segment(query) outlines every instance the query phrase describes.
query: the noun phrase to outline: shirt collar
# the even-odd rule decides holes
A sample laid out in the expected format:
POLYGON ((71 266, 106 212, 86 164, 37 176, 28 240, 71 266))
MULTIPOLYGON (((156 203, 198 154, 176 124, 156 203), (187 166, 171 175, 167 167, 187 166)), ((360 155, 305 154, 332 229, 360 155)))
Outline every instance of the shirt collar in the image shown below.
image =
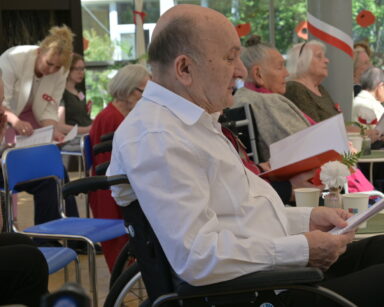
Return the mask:
POLYGON ((204 109, 184 98, 171 91, 156 83, 152 81, 148 81, 143 93, 143 97, 153 102, 163 106, 170 110, 170 111, 187 125, 194 125, 203 115, 205 112, 208 116, 204 109))

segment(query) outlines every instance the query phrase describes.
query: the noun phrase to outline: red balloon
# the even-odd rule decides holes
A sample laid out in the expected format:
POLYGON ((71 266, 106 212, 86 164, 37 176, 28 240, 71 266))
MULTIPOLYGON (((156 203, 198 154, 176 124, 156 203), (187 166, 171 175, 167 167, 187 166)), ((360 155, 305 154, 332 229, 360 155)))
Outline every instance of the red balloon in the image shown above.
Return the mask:
POLYGON ((245 36, 250 33, 251 29, 250 23, 246 23, 244 24, 239 24, 235 26, 235 28, 240 38, 241 37, 245 36))
POLYGON ((295 31, 299 37, 305 40, 308 40, 308 25, 306 20, 302 21, 295 27, 295 31))
POLYGON ((367 27, 375 23, 375 17, 373 13, 367 10, 364 10, 360 11, 356 18, 356 22, 362 27, 367 27))

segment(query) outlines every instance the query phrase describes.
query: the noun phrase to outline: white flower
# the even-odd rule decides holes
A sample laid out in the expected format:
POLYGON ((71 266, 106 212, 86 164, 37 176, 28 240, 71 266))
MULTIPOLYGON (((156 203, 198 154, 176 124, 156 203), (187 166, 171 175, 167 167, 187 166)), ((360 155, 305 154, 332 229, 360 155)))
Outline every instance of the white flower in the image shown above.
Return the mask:
POLYGON ((376 116, 373 110, 366 108, 362 108, 359 110, 358 117, 359 117, 364 120, 365 120, 367 124, 369 124, 373 122, 376 118, 376 116))
POLYGON ((332 161, 324 164, 321 168, 320 174, 320 178, 321 182, 329 187, 329 188, 334 187, 342 187, 347 181, 347 176, 350 175, 350 171, 346 165, 338 161, 332 161))

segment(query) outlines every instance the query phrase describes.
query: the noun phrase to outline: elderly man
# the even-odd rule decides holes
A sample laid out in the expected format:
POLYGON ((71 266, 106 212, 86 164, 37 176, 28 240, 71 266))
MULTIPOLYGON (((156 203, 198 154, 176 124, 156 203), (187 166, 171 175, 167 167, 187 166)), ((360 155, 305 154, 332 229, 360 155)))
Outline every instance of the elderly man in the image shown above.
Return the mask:
MULTIPOLYGON (((233 91, 236 79, 246 77, 246 71, 240 59, 240 41, 235 29, 223 15, 211 9, 192 5, 178 5, 166 12, 157 23, 149 50, 149 61, 152 67, 153 77, 144 90, 143 97, 115 133, 111 163, 108 171, 108 175, 127 174, 143 210, 154 230, 175 273, 182 279, 193 285, 205 285, 231 279, 255 271, 272 269, 281 265, 318 267, 329 272, 323 285, 335 290, 361 306, 383 306, 384 302, 381 285, 384 281, 384 266, 380 264, 366 268, 370 264, 382 263, 384 252, 370 247, 376 244, 377 240, 359 242, 350 246, 348 253, 343 255, 355 234, 333 235, 326 232, 334 226, 345 227, 348 214, 340 209, 318 208, 286 208, 270 185, 246 169, 234 148, 222 133, 217 119, 221 111, 233 103, 233 91)), ((305 296, 289 291, 280 294, 283 300, 293 305, 316 306, 316 295, 305 296)), ((112 193, 120 206, 127 206, 136 197, 121 187, 117 187, 112 193)), ((324 307, 325 301, 319 301, 324 307)), ((379 243, 384 244, 382 237, 379 243)))

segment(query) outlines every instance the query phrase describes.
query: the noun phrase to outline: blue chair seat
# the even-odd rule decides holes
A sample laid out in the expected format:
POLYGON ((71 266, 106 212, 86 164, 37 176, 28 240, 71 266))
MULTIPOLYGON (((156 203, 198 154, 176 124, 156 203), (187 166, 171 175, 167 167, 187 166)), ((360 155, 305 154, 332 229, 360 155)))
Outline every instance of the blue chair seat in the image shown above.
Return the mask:
POLYGON ((58 271, 73 261, 77 261, 77 254, 73 249, 64 247, 39 247, 39 249, 43 254, 48 264, 48 268, 49 274, 52 274, 58 271))
POLYGON ((70 235, 83 236, 88 238, 94 242, 103 242, 126 234, 123 220, 119 219, 106 219, 68 217, 29 227, 23 230, 24 232, 31 233, 53 234, 58 235, 70 235))

